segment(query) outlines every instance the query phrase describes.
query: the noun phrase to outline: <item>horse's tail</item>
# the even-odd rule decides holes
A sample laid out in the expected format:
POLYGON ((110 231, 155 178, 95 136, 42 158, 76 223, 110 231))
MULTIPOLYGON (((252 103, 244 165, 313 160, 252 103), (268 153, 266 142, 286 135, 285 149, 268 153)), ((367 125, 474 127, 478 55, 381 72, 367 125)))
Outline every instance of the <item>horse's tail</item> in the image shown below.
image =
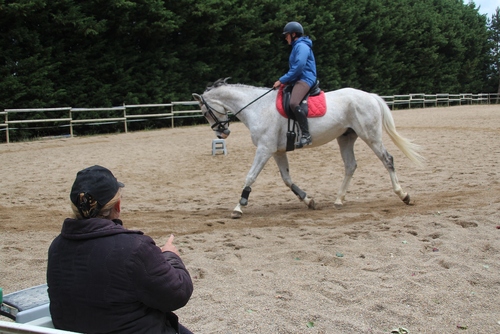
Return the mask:
POLYGON ((425 158, 417 152, 422 149, 420 145, 414 143, 410 140, 401 136, 396 130, 395 123, 391 111, 386 103, 379 95, 373 94, 377 100, 382 110, 383 114, 383 127, 386 132, 397 147, 412 161, 421 167, 425 163, 425 158))

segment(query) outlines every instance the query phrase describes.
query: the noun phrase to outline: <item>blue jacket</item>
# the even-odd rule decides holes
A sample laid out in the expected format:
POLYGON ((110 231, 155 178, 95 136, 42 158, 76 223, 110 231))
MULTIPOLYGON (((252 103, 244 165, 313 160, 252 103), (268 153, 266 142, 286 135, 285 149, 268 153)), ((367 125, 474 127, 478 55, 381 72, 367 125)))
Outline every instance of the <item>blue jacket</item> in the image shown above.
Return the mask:
POLYGON ((313 86, 317 79, 315 58, 312 49, 312 41, 307 37, 300 37, 300 38, 292 42, 292 50, 289 59, 289 71, 278 80, 285 84, 293 84, 300 80, 304 81, 311 87, 313 86))

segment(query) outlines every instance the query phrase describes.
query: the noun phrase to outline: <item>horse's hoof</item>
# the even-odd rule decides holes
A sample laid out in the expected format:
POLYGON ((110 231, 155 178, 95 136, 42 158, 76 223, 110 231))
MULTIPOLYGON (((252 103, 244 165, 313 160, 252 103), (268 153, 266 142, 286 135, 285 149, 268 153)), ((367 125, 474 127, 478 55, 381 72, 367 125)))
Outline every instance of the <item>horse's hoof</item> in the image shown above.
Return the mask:
POLYGON ((242 217, 242 213, 243 212, 239 211, 234 210, 231 215, 231 218, 234 219, 238 219, 242 217))
POLYGON ((408 205, 410 204, 410 196, 408 193, 403 200, 404 203, 408 205))
POLYGON ((337 198, 333 204, 335 207, 335 209, 339 210, 343 208, 344 207, 344 203, 342 203, 342 200, 338 198, 337 198))
POLYGON ((314 198, 313 200, 312 198, 308 204, 308 208, 314 210, 316 209, 314 198))

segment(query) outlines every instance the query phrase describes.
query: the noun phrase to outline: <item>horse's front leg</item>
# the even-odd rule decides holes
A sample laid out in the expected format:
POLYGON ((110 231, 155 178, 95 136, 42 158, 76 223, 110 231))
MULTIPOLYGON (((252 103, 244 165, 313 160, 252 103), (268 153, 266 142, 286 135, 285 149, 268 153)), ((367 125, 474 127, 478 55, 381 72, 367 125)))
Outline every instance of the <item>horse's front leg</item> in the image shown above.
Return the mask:
POLYGON ((251 186, 255 181, 257 177, 271 156, 273 154, 266 148, 258 147, 251 167, 247 175, 240 200, 236 207, 233 210, 231 217, 234 219, 241 218, 243 213, 241 207, 247 205, 250 192, 251 192, 251 186))
POLYGON ((314 199, 310 198, 306 193, 293 183, 289 173, 289 165, 287 157, 286 152, 276 152, 273 156, 277 164, 282 178, 284 182, 294 193, 297 197, 307 205, 309 209, 315 209, 315 204, 314 199))

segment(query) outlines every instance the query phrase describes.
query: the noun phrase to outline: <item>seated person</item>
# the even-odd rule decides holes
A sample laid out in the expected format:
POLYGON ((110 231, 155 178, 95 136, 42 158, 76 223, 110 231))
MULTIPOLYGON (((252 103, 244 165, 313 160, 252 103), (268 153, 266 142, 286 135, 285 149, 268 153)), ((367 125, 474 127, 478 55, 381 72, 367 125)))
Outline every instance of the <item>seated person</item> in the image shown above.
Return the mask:
POLYGON ((190 298, 193 290, 192 280, 180 257, 171 235, 163 247, 157 246, 153 240, 139 231, 125 229, 120 218, 122 185, 107 168, 99 166, 92 166, 77 173, 70 195, 74 217, 65 219, 60 235, 55 238, 48 251, 47 282, 51 316, 55 328, 77 332, 92 333, 172 333, 187 334, 192 333, 180 324, 173 311, 186 305, 190 298))

